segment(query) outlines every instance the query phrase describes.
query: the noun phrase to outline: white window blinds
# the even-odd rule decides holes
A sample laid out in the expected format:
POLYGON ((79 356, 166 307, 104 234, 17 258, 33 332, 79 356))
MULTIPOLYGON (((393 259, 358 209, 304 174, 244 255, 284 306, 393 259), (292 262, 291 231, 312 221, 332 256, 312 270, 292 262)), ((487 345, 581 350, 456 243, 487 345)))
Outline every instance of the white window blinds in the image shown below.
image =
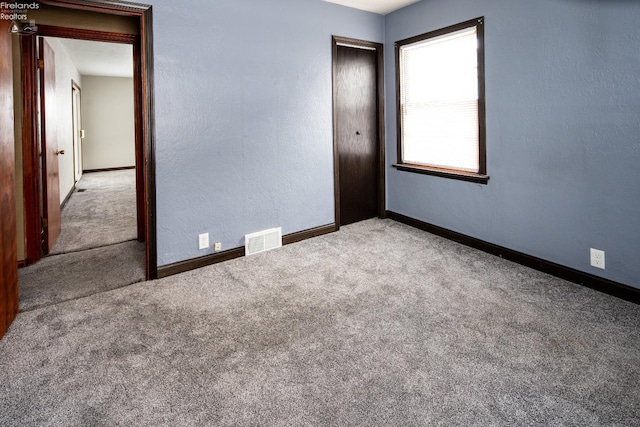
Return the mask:
POLYGON ((402 163, 414 164, 479 173, 478 64, 478 51, 477 28, 473 27, 399 47, 400 48, 400 89, 402 141, 402 163))

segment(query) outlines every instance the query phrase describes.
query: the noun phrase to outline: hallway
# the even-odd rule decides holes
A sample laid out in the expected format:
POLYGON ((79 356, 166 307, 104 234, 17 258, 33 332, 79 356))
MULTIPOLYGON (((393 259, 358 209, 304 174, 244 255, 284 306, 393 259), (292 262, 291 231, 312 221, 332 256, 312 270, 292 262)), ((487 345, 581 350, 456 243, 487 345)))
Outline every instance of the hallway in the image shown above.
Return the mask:
POLYGON ((144 244, 136 241, 136 206, 135 169, 84 174, 62 211, 62 231, 50 255, 33 265, 19 270, 19 285, 20 311, 26 311, 83 297, 143 281, 145 277, 144 259, 145 255, 144 244))

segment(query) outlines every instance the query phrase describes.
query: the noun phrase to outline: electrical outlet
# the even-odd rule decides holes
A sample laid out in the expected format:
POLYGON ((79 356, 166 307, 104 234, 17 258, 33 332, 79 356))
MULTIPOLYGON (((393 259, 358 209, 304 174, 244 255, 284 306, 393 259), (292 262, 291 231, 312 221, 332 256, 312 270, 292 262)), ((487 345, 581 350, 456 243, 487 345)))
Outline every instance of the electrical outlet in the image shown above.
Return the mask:
POLYGON ((200 250, 207 249, 209 246, 209 233, 201 233, 203 234, 199 234, 199 248, 200 250))
POLYGON ((220 251, 222 247, 222 246, 221 242, 216 242, 214 245, 214 250, 216 251, 220 251))
POLYGON ((591 248, 590 250, 590 254, 591 266, 605 270, 605 253, 604 251, 591 248))

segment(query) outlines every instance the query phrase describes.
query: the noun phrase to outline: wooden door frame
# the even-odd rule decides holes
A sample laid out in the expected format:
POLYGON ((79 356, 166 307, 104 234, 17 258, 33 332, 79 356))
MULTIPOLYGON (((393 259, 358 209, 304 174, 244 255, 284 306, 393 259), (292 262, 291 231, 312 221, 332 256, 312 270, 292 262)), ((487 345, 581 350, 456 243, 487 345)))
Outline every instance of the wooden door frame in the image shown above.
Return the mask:
POLYGON ((335 226, 336 232, 340 227, 340 184, 339 159, 337 127, 337 71, 338 46, 342 46, 376 51, 377 76, 376 74, 377 89, 378 153, 379 157, 378 166, 378 218, 386 218, 386 178, 385 135, 384 110, 384 59, 383 44, 379 43, 343 37, 333 35, 332 40, 332 74, 333 96, 333 140, 334 162, 334 180, 335 226))
POLYGON ((84 10, 103 13, 109 15, 129 16, 139 19, 139 35, 89 30, 43 25, 38 25, 36 35, 22 35, 22 67, 24 104, 23 135, 25 223, 27 246, 26 260, 29 265, 42 257, 42 249, 40 243, 40 206, 38 180, 39 169, 37 143, 37 117, 35 108, 37 84, 35 76, 36 63, 35 52, 35 36, 56 37, 128 44, 133 45, 134 65, 134 93, 136 164, 136 185, 138 240, 145 243, 146 249, 145 266, 147 279, 157 279, 156 214, 155 169, 155 137, 153 93, 152 22, 151 6, 114 0, 85 2, 81 0, 41 0, 40 3, 62 8, 84 10), (36 245, 28 242, 39 242, 36 245))
MULTIPOLYGON (((76 109, 80 109, 80 119, 78 124, 80 133, 82 129, 82 119, 81 106, 82 92, 81 88, 73 78, 71 82, 72 115, 72 127, 74 132, 73 149, 74 180, 74 184, 72 189, 72 193, 75 188, 77 172, 77 157, 81 157, 82 150, 78 153, 76 149, 77 147, 82 145, 82 139, 80 135, 76 133, 76 117, 74 113, 77 113, 76 109), (75 102, 75 96, 74 91, 78 91, 78 105, 74 108, 75 102), (78 142, 75 138, 79 138, 78 142)), ((80 159, 80 164, 83 165, 82 159, 80 159)))

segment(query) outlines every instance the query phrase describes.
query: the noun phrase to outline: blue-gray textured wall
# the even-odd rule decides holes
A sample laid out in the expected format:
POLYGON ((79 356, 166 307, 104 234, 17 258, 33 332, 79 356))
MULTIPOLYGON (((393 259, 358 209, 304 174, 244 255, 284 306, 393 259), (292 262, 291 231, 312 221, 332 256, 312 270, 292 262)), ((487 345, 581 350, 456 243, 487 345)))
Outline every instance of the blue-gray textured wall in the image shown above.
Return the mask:
POLYGON ((390 210, 543 259, 635 287, 640 285, 640 2, 628 0, 424 0, 385 17, 387 140, 387 203, 390 210), (390 167, 396 160, 395 70, 392 52, 395 41, 471 19, 485 16, 486 97, 487 117, 487 169, 491 177, 488 186, 399 171, 390 167), (589 247, 606 251, 606 271, 590 267, 589 247))
POLYGON ((198 250, 198 233, 209 232, 211 243, 221 241, 224 250, 244 246, 244 234, 282 225, 285 234, 334 223, 331 43, 331 34, 383 42, 384 20, 382 16, 315 0, 194 0, 186 2, 153 0, 154 31, 158 266, 213 253, 198 250))

